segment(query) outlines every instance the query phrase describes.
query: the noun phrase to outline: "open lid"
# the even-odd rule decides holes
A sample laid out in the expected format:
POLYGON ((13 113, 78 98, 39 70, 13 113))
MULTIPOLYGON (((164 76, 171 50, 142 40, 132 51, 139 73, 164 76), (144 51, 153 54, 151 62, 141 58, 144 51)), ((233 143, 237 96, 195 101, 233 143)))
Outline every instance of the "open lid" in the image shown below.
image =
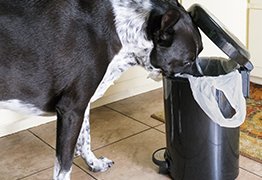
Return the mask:
POLYGON ((249 61, 250 57, 249 51, 247 49, 240 41, 240 40, 231 33, 216 17, 205 8, 202 6, 198 4, 193 4, 188 10, 188 11, 194 22, 207 36, 209 38, 229 57, 241 66, 246 68, 246 70, 250 71, 254 68, 253 67, 252 63, 249 61))

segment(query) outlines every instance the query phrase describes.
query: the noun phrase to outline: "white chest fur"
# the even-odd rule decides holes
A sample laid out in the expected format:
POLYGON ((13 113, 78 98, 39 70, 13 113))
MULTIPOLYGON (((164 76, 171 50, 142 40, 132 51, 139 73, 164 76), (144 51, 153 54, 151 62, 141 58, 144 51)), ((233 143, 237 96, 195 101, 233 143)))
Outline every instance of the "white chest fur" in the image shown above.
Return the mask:
POLYGON ((137 64, 135 63, 137 62, 133 61, 135 59, 131 56, 125 56, 125 57, 123 56, 127 54, 126 53, 122 53, 122 49, 119 54, 116 55, 109 65, 105 74, 103 78, 91 99, 90 102, 94 102, 95 101, 99 98, 102 97, 106 90, 112 85, 113 85, 113 82, 117 79, 130 67, 137 64))
POLYGON ((28 103, 26 103, 20 100, 16 99, 10 99, 12 100, 2 101, 0 103, 0 109, 8 109, 14 111, 18 113, 29 115, 33 115, 37 116, 41 115, 42 116, 50 116, 55 114, 53 113, 48 113, 43 111, 39 109, 33 105, 28 103))
POLYGON ((122 44, 122 48, 120 52, 115 56, 109 65, 103 79, 100 84, 95 93, 91 99, 91 102, 93 102, 99 98, 102 97, 105 92, 113 83, 117 79, 131 66, 139 65, 143 67, 148 71, 152 73, 148 76, 156 80, 160 80, 161 78, 160 70, 153 67, 150 62, 150 54, 153 48, 153 42, 148 40, 147 39, 146 31, 147 21, 149 17, 151 9, 151 5, 150 0, 137 0, 129 1, 115 0, 111 0, 114 11, 115 17, 115 24, 117 33, 122 44))

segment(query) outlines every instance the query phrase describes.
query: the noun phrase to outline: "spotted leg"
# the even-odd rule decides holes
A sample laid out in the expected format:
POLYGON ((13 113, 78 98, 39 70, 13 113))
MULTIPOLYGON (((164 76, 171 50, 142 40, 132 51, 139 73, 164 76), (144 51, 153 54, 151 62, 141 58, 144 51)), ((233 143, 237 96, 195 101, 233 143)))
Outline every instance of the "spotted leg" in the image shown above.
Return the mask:
POLYGON ((102 171, 106 171, 113 163, 114 162, 104 157, 96 158, 92 151, 91 152, 91 147, 90 128, 89 120, 90 106, 90 102, 88 106, 86 109, 84 119, 80 133, 78 139, 76 146, 76 154, 77 156, 81 155, 81 156, 85 161, 89 167, 91 171, 96 172, 102 171))

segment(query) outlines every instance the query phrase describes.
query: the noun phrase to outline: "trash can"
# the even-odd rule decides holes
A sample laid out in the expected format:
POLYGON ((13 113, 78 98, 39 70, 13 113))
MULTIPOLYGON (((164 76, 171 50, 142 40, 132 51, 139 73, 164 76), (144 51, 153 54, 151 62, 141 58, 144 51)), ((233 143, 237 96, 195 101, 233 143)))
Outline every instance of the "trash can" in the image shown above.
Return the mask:
MULTIPOLYGON (((168 173, 172 179, 177 180, 232 180, 236 179, 239 173, 239 127, 230 128, 221 126, 213 121, 202 109, 196 101, 193 96, 188 78, 178 77, 163 77, 164 100, 166 127, 166 139, 167 147, 157 150, 153 155, 153 160, 160 168, 159 173, 168 173)), ((232 71, 237 69, 242 77, 243 96, 249 97, 249 79, 250 71, 254 68, 249 60, 249 53, 242 43, 227 30, 224 27, 211 13, 198 3, 190 7, 188 11, 196 25, 229 57, 229 59, 217 57, 201 58, 198 59, 198 65, 204 76, 217 76, 230 73, 232 71)), ((217 103, 221 112, 225 118, 231 118, 236 112, 231 106, 223 92, 216 89, 214 93, 217 103)))

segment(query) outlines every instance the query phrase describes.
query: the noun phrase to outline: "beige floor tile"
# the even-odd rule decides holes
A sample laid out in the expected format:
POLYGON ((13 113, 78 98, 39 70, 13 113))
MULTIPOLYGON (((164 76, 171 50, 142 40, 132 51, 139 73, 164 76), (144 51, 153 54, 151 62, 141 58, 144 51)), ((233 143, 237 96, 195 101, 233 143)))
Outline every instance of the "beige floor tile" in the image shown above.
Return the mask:
POLYGON ((164 108, 163 101, 163 91, 161 87, 160 89, 154 90, 147 93, 142 94, 129 98, 113 103, 107 105, 107 106, 116 110, 126 115, 136 119, 151 126, 155 126, 161 124, 161 122, 150 117, 152 114, 157 112, 164 108))
POLYGON ((240 156, 240 167, 241 167, 256 174, 257 174, 262 177, 262 164, 252 160, 243 156, 240 156))
POLYGON ((27 175, 31 174, 51 166, 54 165, 55 157, 55 151, 33 135, 27 131, 23 131, 18 133, 1 138, 0 139, 0 159, 1 157, 0 164, 0 180, 11 180, 23 177, 27 175))
POLYGON ((148 126, 142 124, 112 110, 104 106, 91 110, 90 122, 91 132, 91 139, 92 149, 96 149, 111 143, 127 137, 134 134, 142 131, 149 128, 148 126))
MULTIPOLYGON (((49 168, 38 173, 32 175, 22 179, 25 180, 51 180, 53 177, 53 167, 51 168, 49 168)), ((74 165, 73 164, 71 176, 71 180, 94 180, 94 178, 89 175, 76 166, 74 165)))
POLYGON ((262 180, 262 178, 245 170, 241 169, 240 168, 240 172, 239 175, 236 180, 262 180))
MULTIPOLYGON (((147 179, 154 180, 166 180, 171 179, 164 175, 158 175, 158 167, 152 161, 152 155, 154 151, 165 146, 165 135, 158 131, 152 129, 147 131, 124 140, 101 149, 94 152, 98 156, 96 157, 104 156, 114 161, 115 163, 108 171, 104 172, 95 173, 91 173, 94 177, 100 180, 107 180, 111 179, 118 180, 143 180, 147 179)), ((88 171, 87 166, 81 158, 76 158, 74 162, 80 166, 88 171)))
MULTIPOLYGON (((112 110, 104 106, 98 108, 92 109, 90 115, 91 138, 92 144, 92 149, 96 149, 100 147, 104 146, 113 142, 129 136, 135 133, 137 133, 146 129, 149 127, 131 119, 112 110)), ((32 128, 29 130, 31 131, 50 145, 55 148, 56 138, 56 122, 52 122, 38 127, 32 128)))
POLYGON ((55 148, 56 144, 56 121, 52 121, 54 122, 51 122, 44 124, 40 126, 29 129, 29 130, 35 134, 44 141, 54 148, 55 148))

